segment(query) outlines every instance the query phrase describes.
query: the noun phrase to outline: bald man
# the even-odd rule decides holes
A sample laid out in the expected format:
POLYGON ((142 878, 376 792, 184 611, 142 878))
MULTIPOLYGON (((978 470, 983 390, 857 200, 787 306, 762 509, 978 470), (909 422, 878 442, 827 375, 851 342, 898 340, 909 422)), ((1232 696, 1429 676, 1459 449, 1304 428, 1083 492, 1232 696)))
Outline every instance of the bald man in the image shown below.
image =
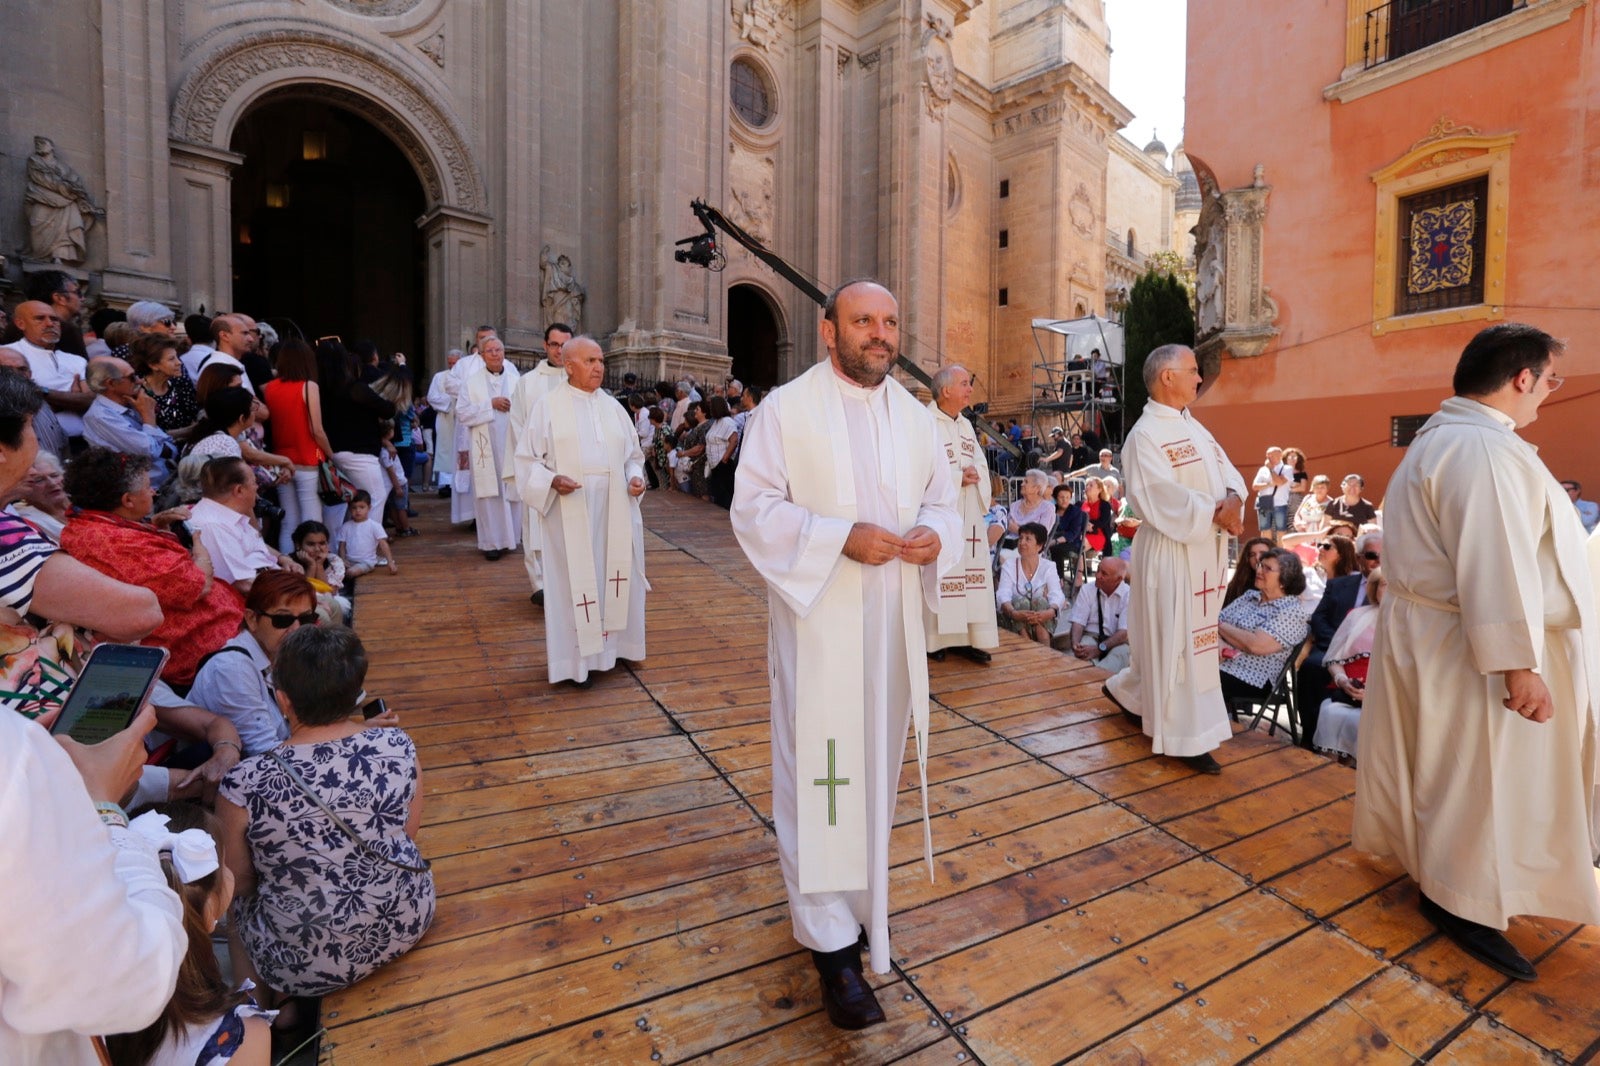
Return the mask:
POLYGON ((57 414, 62 428, 69 437, 81 437, 83 432, 82 416, 94 399, 84 381, 87 365, 86 358, 59 350, 62 326, 60 314, 49 304, 38 301, 27 301, 18 305, 12 319, 23 334, 23 338, 4 347, 18 352, 27 360, 34 383, 45 392, 46 403, 57 414))

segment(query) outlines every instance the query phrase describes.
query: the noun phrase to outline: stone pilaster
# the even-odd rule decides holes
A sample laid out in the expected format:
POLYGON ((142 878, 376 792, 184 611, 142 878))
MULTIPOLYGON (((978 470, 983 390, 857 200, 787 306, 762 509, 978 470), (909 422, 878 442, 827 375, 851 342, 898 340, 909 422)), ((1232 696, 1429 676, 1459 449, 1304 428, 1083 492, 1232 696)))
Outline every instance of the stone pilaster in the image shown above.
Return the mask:
POLYGON ((174 140, 169 143, 170 163, 169 170, 173 225, 179 242, 174 259, 176 298, 186 312, 204 308, 210 313, 229 309, 232 302, 232 245, 230 193, 233 170, 244 161, 244 156, 207 145, 174 140))
POLYGON ((167 102, 164 77, 168 68, 165 0, 102 0, 100 5, 101 69, 105 129, 113 132, 115 148, 106 152, 106 263, 103 273, 103 295, 109 302, 125 305, 141 298, 175 301, 177 294, 173 280, 167 102))
POLYGON ((1198 228, 1196 294, 1197 313, 1196 352, 1208 377, 1214 377, 1223 351, 1239 359, 1260 355, 1279 331, 1274 324, 1279 312, 1263 279, 1263 232, 1271 186, 1264 182, 1264 168, 1257 165, 1252 185, 1221 191, 1208 181, 1203 184, 1204 203, 1198 228))
POLYGON ((428 369, 437 370, 444 366, 444 352, 458 344, 462 323, 482 323, 490 320, 495 290, 491 285, 491 218, 449 207, 436 207, 417 221, 423 231, 427 252, 427 306, 429 314, 426 327, 428 369))

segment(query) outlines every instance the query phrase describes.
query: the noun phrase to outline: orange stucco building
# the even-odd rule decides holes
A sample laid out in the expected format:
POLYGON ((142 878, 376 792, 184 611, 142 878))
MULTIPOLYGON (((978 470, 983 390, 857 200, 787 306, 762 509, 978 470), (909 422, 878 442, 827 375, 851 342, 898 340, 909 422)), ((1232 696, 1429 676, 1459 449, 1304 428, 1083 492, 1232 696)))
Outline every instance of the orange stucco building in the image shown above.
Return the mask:
POLYGON ((1600 417, 1600 285, 1594 235, 1600 228, 1600 14, 1591 0, 1295 0, 1266 4, 1189 0, 1186 147, 1205 194, 1200 255, 1198 351, 1220 374, 1199 405, 1204 419, 1249 479, 1268 444, 1301 446, 1311 473, 1364 473, 1375 502, 1404 451, 1391 443, 1392 417, 1429 414, 1447 394, 1456 357, 1474 332, 1496 321, 1528 321, 1570 342, 1558 371, 1569 379, 1525 433, 1557 476, 1581 479, 1589 499, 1600 495, 1600 457, 1593 445, 1600 417))

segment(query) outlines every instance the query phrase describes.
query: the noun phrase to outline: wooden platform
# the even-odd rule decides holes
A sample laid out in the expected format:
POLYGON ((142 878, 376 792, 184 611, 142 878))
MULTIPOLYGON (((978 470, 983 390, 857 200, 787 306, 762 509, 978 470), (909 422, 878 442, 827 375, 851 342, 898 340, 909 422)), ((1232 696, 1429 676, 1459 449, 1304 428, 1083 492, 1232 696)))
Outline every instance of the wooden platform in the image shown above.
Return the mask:
POLYGON ((930 792, 939 877, 931 885, 923 869, 914 773, 906 773, 892 852, 895 972, 877 981, 889 1023, 852 1035, 826 1023, 809 957, 792 941, 770 829, 764 590, 734 543, 722 511, 675 494, 646 494, 649 660, 636 670, 619 669, 586 691, 547 684, 540 612, 530 606, 520 557, 484 562, 468 534, 449 532, 440 500, 422 500, 424 537, 398 543, 402 575, 363 578, 357 624, 375 661, 368 687, 399 709, 425 763, 422 849, 433 861, 440 899, 435 925, 417 950, 325 1005, 325 1064, 678 1062, 702 1057, 731 1063, 1226 1062, 1588 1061, 1600 1051, 1600 932, 1591 927, 1518 920, 1510 935, 1541 967, 1538 984, 1511 983, 1464 957, 1417 915, 1411 882, 1348 848, 1354 773, 1261 733, 1242 733, 1218 752, 1224 775, 1201 777, 1162 757, 1099 697, 1099 672, 1009 634, 988 668, 956 660, 934 665, 930 792))

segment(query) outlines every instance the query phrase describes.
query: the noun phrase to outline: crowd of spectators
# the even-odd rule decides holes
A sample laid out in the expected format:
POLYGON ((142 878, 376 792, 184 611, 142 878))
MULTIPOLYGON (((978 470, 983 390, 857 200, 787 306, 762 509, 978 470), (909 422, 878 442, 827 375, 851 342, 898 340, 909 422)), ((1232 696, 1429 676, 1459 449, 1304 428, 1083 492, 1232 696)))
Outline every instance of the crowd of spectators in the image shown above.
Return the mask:
POLYGON ((709 384, 704 397, 692 375, 675 382, 661 381, 653 389, 641 388, 630 372, 615 395, 632 413, 645 457, 649 489, 679 490, 727 510, 731 505, 741 441, 747 419, 760 403, 761 390, 731 378, 724 384, 709 384))
POLYGON ((100 1037, 112 1063, 194 1063, 230 1044, 236 1062, 268 1062, 269 1027, 291 1026, 307 998, 349 986, 418 942, 433 917, 434 885, 416 844, 421 791, 416 749, 392 711, 362 716, 366 659, 359 639, 344 624, 354 577, 395 559, 379 516, 394 495, 402 531, 410 469, 426 462, 404 358, 377 360, 375 346, 289 338, 269 346, 249 315, 178 318, 165 304, 135 303, 120 322, 77 323, 77 282, 67 273, 39 272, 11 318, 20 336, 0 349, 0 625, 10 636, 0 666, 1 851, 9 862, 0 889, 8 913, 33 915, 0 938, 0 1061, 94 1062, 100 1037), (72 680, 97 642, 143 643, 169 652, 147 709, 111 740, 88 748, 46 733, 72 680), (231 944, 232 974, 219 964, 212 937, 224 925, 231 944))

